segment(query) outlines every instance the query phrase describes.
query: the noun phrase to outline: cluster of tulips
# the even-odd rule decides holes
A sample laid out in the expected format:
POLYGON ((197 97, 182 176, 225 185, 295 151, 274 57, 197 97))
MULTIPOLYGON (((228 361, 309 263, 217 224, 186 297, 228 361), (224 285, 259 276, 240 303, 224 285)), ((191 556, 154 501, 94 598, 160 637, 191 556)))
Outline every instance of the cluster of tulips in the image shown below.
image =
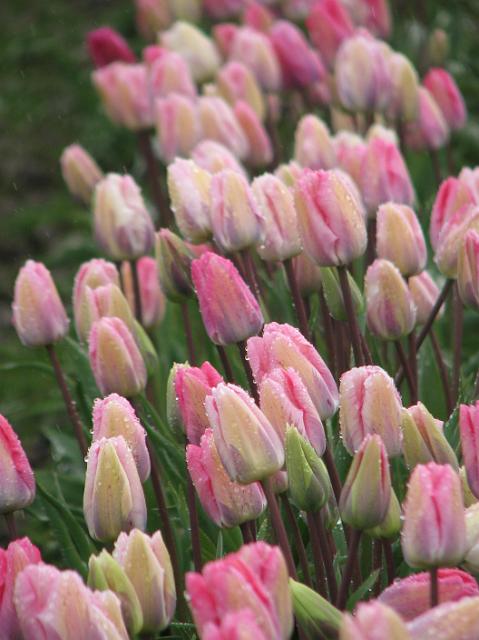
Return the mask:
MULTIPOLYGON (((73 331, 51 274, 43 264, 29 259, 18 274, 13 295, 13 325, 24 346, 47 351, 84 464, 83 516, 61 504, 64 523, 75 542, 75 565, 63 571, 43 561, 40 549, 16 530, 26 528, 37 490, 50 505, 60 505, 37 481, 21 443, 7 419, 0 415, 0 507, 12 542, 0 554, 0 640, 110 640, 164 636, 224 640, 339 639, 344 640, 477 640, 479 632, 479 448, 479 391, 461 369, 464 306, 479 309, 479 169, 465 168, 443 180, 444 166, 453 174, 453 135, 466 124, 466 110, 458 86, 443 67, 430 68, 421 81, 411 61, 387 45, 392 20, 386 0, 174 0, 135 0, 138 32, 149 42, 139 59, 121 35, 106 26, 88 34, 87 45, 95 68, 91 76, 109 121, 135 133, 149 183, 147 200, 133 175, 104 172, 78 143, 63 150, 60 167, 71 194, 91 211, 94 242, 102 256, 79 265, 72 292, 73 331), (437 191, 432 209, 418 212, 415 191, 405 158, 418 150, 430 152, 437 191), (421 367, 425 342, 430 342, 439 377, 445 422, 432 415, 421 399, 421 367), (162 358, 169 324, 178 324, 188 362, 171 362, 167 384, 162 358), (66 375, 59 341, 75 342, 76 355, 87 363, 95 395, 85 392, 82 368, 66 375), (453 344, 446 352, 436 328, 446 314, 451 317, 453 344), (218 548, 211 550, 205 531, 213 531, 218 548)), ((438 30, 429 37, 430 64, 444 58, 447 36, 438 30)))

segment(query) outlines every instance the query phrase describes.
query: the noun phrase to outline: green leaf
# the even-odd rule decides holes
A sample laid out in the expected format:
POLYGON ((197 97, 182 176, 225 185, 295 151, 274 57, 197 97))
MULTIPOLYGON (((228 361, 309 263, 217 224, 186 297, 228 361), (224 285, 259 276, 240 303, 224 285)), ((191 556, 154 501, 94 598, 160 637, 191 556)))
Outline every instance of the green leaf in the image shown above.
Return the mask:
POLYGON ((371 590, 379 576, 380 570, 376 568, 368 577, 359 587, 349 598, 347 602, 347 609, 351 611, 359 601, 363 599, 367 592, 371 590))

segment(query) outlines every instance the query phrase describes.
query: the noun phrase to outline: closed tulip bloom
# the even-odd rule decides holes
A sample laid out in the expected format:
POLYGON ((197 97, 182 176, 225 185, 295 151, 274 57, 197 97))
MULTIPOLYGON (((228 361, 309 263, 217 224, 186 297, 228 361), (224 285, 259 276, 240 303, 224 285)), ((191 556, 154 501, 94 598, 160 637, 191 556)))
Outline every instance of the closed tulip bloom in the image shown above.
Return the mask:
POLYGON ((211 252, 207 252, 200 258, 193 261, 191 271, 192 278, 198 299, 203 322, 210 338, 215 344, 224 345, 240 342, 259 333, 264 322, 261 310, 254 296, 231 261, 211 252))
POLYGON ((188 156, 201 137, 201 130, 198 112, 195 103, 190 99, 179 94, 173 93, 164 98, 157 99, 155 105, 155 123, 159 148, 159 153, 162 160, 167 164, 173 161, 176 156, 188 156))
POLYGON ((351 132, 340 130, 333 139, 333 145, 337 162, 339 168, 348 173, 357 185, 359 185, 363 159, 366 152, 366 142, 358 135, 351 132))
POLYGON ((447 222, 442 228, 439 236, 438 243, 434 259, 437 266, 443 275, 449 278, 457 278, 459 257, 460 251, 465 242, 465 238, 469 231, 472 230, 479 232, 479 207, 472 205, 465 205, 462 209, 458 210, 447 222))
POLYGON ((173 617, 176 605, 176 592, 172 566, 169 554, 159 530, 150 537, 137 528, 128 533, 121 533, 115 543, 113 557, 122 567, 134 588, 139 600, 143 615, 143 631, 148 632, 161 631, 169 625, 173 617))
MULTIPOLYGON (((424 613, 430 609, 430 572, 421 572, 396 581, 382 592, 379 597, 379 601, 395 610, 403 620, 409 621, 424 613)), ((469 574, 458 569, 438 569, 438 590, 439 604, 458 601, 463 598, 479 596, 479 590, 476 580, 469 574)))
POLYGON ((230 22, 221 22, 223 23, 216 24, 212 26, 212 35, 216 45, 221 54, 224 58, 228 57, 231 51, 232 45, 237 34, 240 28, 237 24, 230 22))
POLYGON ((479 632, 479 597, 463 598, 460 602, 447 602, 432 608, 408 624, 408 627, 412 640, 432 640, 442 636, 441 640, 474 640, 479 632))
POLYGON ((399 140, 397 134, 395 130, 376 122, 368 128, 366 136, 366 141, 368 142, 373 139, 378 138, 382 139, 387 142, 392 143, 399 147, 399 140))
POLYGON ((75 277, 73 292, 73 308, 77 334, 82 333, 81 327, 76 320, 82 318, 88 313, 88 298, 90 295, 90 291, 102 286, 112 284, 119 287, 120 283, 117 267, 112 263, 102 259, 93 259, 82 264, 75 277))
POLYGON ((275 169, 274 174, 277 177, 289 188, 293 188, 298 179, 303 173, 303 168, 295 161, 293 160, 288 163, 284 163, 280 165, 275 169))
POLYGON ((134 325, 134 316, 127 300, 118 286, 110 283, 93 289, 87 286, 83 290, 81 305, 79 305, 78 312, 75 316, 75 322, 77 334, 81 341, 87 341, 93 323, 103 317, 119 317, 132 332, 134 325))
POLYGON ((210 622, 205 625, 202 635, 202 640, 249 640, 254 637, 257 640, 267 640, 267 636, 263 633, 257 623, 255 615, 250 609, 243 609, 236 612, 227 614, 217 622, 210 622))
POLYGON ((297 371, 301 378, 321 419, 325 419, 334 415, 338 405, 338 389, 331 373, 324 361, 312 344, 307 341, 298 330, 287 324, 280 324, 273 322, 265 325, 262 337, 249 338, 247 345, 247 355, 256 383, 260 385, 264 377, 277 368, 286 368, 291 367, 297 371))
POLYGON ((443 432, 443 423, 433 417, 423 403, 419 402, 415 405, 403 410, 402 424, 404 457, 407 465, 411 468, 418 464, 425 464, 429 462, 435 462, 439 464, 450 464, 457 472, 459 468, 458 461, 453 449, 449 444, 443 432))
POLYGON ((377 601, 366 602, 359 603, 354 615, 346 613, 343 617, 339 633, 339 640, 382 640, 386 638, 389 640, 411 640, 406 624, 394 610, 385 604, 377 601))
POLYGON ((280 179, 271 174, 265 174, 254 179, 252 186, 253 194, 259 206, 262 217, 260 221, 262 233, 262 239, 258 247, 258 253, 263 260, 272 261, 283 261, 301 253, 301 242, 298 229, 297 217, 292 193, 280 179))
POLYGON ((149 42, 153 42, 156 38, 158 33, 169 27, 173 18, 169 2, 161 0, 135 0, 136 13, 135 20, 137 29, 142 38, 149 42))
POLYGON ((265 128, 256 113, 249 104, 243 101, 238 101, 234 107, 234 113, 248 141, 248 152, 244 161, 252 167, 263 167, 269 165, 273 159, 273 150, 270 138, 265 128))
POLYGON ((230 59, 241 62, 253 72, 259 84, 265 91, 272 92, 278 91, 281 86, 281 68, 277 55, 269 38, 264 34, 249 27, 243 27, 238 29, 234 36, 229 54, 230 59))
POLYGON ((207 429, 201 438, 199 446, 191 444, 187 446, 186 454, 188 469, 204 510, 218 527, 233 527, 259 517, 266 507, 266 498, 259 483, 254 483, 243 485, 231 481, 222 463, 215 444, 212 429, 207 429))
POLYGON ((464 560, 464 565, 467 570, 476 574, 479 566, 479 503, 475 502, 465 510, 466 530, 466 554, 464 560))
POLYGON ((401 53, 393 53, 389 60, 390 68, 393 79, 393 88, 392 97, 388 109, 388 117, 392 120, 400 120, 404 122, 414 121, 418 116, 420 105, 419 81, 417 72, 409 59, 401 53))
POLYGON ((230 61, 223 66, 218 73, 216 82, 221 95, 230 105, 234 105, 238 101, 244 101, 252 108, 260 120, 264 119, 266 107, 264 97, 256 79, 252 71, 246 66, 240 62, 234 61, 230 61))
POLYGON ((465 520, 461 483, 458 474, 448 465, 439 465, 432 462, 426 465, 418 465, 411 474, 404 506, 404 525, 402 535, 402 548, 404 557, 408 565, 415 568, 428 568, 442 566, 453 566, 461 562, 466 551, 465 520))
POLYGON ((272 11, 262 4, 254 0, 252 2, 248 3, 243 12, 242 18, 245 25, 262 32, 267 33, 269 29, 275 21, 275 16, 272 11))
MULTIPOLYGON (((408 283, 409 290, 416 308, 416 323, 423 326, 426 322, 440 294, 439 288, 427 271, 424 271, 418 275, 409 278, 408 283)), ((443 307, 438 314, 441 315, 443 311, 443 307)))
POLYGON ((166 304, 165 297, 160 287, 157 264, 155 259, 148 256, 144 256, 137 261, 137 269, 139 284, 142 313, 142 323, 144 327, 148 329, 159 325, 164 317, 166 304))
POLYGON ((197 94, 197 90, 188 65, 184 58, 179 54, 172 51, 168 51, 158 47, 162 53, 157 56, 152 56, 148 69, 148 80, 150 92, 154 98, 165 98, 172 94, 177 94, 195 101, 197 94))
POLYGON ((97 384, 102 394, 117 393, 126 397, 134 396, 143 391, 145 387, 147 375, 144 361, 132 334, 121 318, 103 317, 92 325, 89 337, 89 354, 90 364, 97 384))
POLYGON ((152 220, 146 208, 140 189, 132 177, 128 175, 108 174, 103 180, 98 183, 95 190, 94 219, 95 238, 99 245, 112 259, 119 260, 134 259, 150 252, 153 246, 154 238, 154 228, 152 220))
POLYGON ((304 298, 321 290, 321 268, 316 265, 303 251, 293 259, 292 263, 296 281, 301 295, 304 298))
POLYGON ((446 145, 449 139, 449 127, 440 109, 431 93, 425 87, 419 87, 419 107, 417 118, 409 123, 406 128, 405 135, 405 140, 408 147, 415 150, 428 149, 436 150, 446 145))
POLYGON ((87 205, 90 205, 95 186, 103 177, 103 173, 93 158, 84 148, 77 144, 72 144, 64 149, 61 156, 60 161, 63 178, 71 194, 87 205))
POLYGON ((113 62, 120 61, 128 63, 135 63, 136 57, 126 41, 117 31, 109 27, 102 27, 88 32, 86 39, 87 46, 90 57, 96 67, 103 67, 113 62))
POLYGON ((302 32, 297 26, 286 20, 277 20, 272 26, 268 33, 282 69, 284 86, 288 86, 304 88, 322 79, 327 73, 317 53, 311 48, 302 32))
POLYGON ((241 13, 243 6, 243 0, 204 0, 203 4, 204 8, 208 15, 214 19, 219 20, 236 16, 241 13))
POLYGON ((298 216, 300 233, 306 253, 320 266, 337 266, 346 265, 356 258, 364 254, 367 242, 366 228, 362 208, 348 182, 342 175, 335 171, 324 171, 306 171, 297 182, 295 189, 295 203, 298 216))
POLYGON ((415 198, 414 190, 408 170, 400 151, 394 143, 376 137, 368 142, 362 168, 359 187, 367 209, 370 216, 374 216, 379 206, 384 203, 390 201, 411 206, 413 205, 415 198))
POLYGON ((94 441, 88 453, 83 505, 84 513, 90 535, 95 539, 105 542, 109 542, 115 540, 121 531, 129 531, 135 527, 145 529, 147 514, 144 494, 134 457, 124 436, 115 436, 94 441))
POLYGON ((378 256, 394 263, 404 277, 418 274, 424 269, 427 259, 427 250, 422 229, 415 213, 410 207, 389 202, 380 206, 377 213, 376 251, 378 256))
POLYGON ((198 166, 212 174, 216 174, 225 169, 231 169, 246 177, 246 171, 238 160, 226 146, 216 141, 207 139, 199 143, 193 150, 191 154, 191 158, 198 166))
POLYGON ((220 383, 212 391, 205 401, 207 415, 213 431, 215 444, 222 462, 232 481, 244 484, 262 480, 280 470, 284 463, 284 450, 279 437, 270 422, 246 392, 236 385, 220 383))
POLYGON ((460 210, 464 207, 474 203, 475 199, 472 191, 467 181, 460 178, 450 177, 441 183, 433 205, 430 222, 429 235, 432 247, 435 251, 438 246, 440 233, 449 220, 460 210))
POLYGON ((12 541, 6 549, 0 549, 0 625, 4 640, 21 640, 22 637, 19 624, 18 617, 13 600, 15 584, 17 577, 25 567, 31 564, 37 564, 41 562, 41 554, 39 549, 26 537, 12 541))
POLYGON ((203 137, 221 143, 231 151, 237 158, 242 159, 247 157, 249 150, 249 145, 248 140, 237 118, 232 109, 226 101, 219 97, 213 96, 203 96, 198 100, 198 105, 200 121, 203 133, 203 137))
POLYGON ((471 193, 473 198, 473 202, 477 202, 479 198, 479 167, 473 168, 467 167, 463 167, 458 175, 458 179, 463 185, 467 186, 471 193))
POLYGON ((270 546, 262 541, 242 546, 239 551, 206 565, 201 573, 187 573, 186 578, 187 594, 195 623, 202 638, 207 625, 224 619, 226 615, 249 609, 266 640, 287 640, 291 635, 293 628, 293 617, 291 597, 288 582, 288 574, 286 564, 279 548, 270 546))
POLYGON ((463 458, 466 471, 468 484, 473 494, 477 497, 479 496, 479 403, 477 402, 473 405, 460 404, 459 423, 463 458))
POLYGON ((378 435, 367 435, 358 450, 355 454, 341 492, 339 507, 343 521, 347 524, 359 530, 369 529, 378 525, 384 520, 387 514, 391 498, 391 483, 388 458, 383 442, 378 435))
POLYGON ((467 115, 466 109, 463 97, 453 78, 445 69, 437 68, 433 68, 429 70, 424 79, 424 85, 432 95, 442 112, 448 125, 451 130, 458 130, 465 126, 467 115))
POLYGON ((191 266, 193 255, 186 243, 178 236, 168 229, 160 229, 156 236, 155 251, 158 269, 158 273, 160 286, 164 294, 168 299, 176 302, 181 301, 191 296, 193 292, 191 277, 191 266))
POLYGON ((179 54, 185 59, 189 66, 194 81, 200 83, 212 78, 220 66, 220 58, 214 42, 195 26, 183 21, 177 21, 166 31, 161 34, 161 44, 169 50, 179 54))
POLYGON ((176 402, 179 412, 180 422, 189 442, 196 445, 200 445, 201 437, 209 426, 209 421, 206 413, 205 404, 206 397, 211 396, 212 389, 224 380, 216 369, 208 362, 204 362, 200 367, 192 367, 188 365, 177 365, 173 381, 176 402))
POLYGON ((295 139, 294 158, 300 165, 314 170, 323 169, 332 169, 336 164, 336 159, 334 147, 327 127, 319 117, 309 114, 302 117, 298 123, 295 133, 295 139))
POLYGON ((333 67, 337 52, 342 42, 348 38, 353 34, 354 28, 348 12, 340 0, 321 0, 313 5, 306 20, 306 24, 312 43, 320 52, 329 67, 333 67))
POLYGON ((312 445, 319 456, 323 456, 326 446, 326 438, 324 428, 317 411, 299 374, 292 368, 283 369, 277 368, 263 378, 259 388, 260 402, 260 407, 275 429, 283 443, 285 438, 288 425, 295 427, 304 438, 312 445))
POLYGON ((340 401, 340 427, 344 445, 350 454, 354 454, 359 448, 367 434, 378 434, 384 443, 389 456, 399 455, 401 448, 401 399, 392 379, 382 368, 375 366, 365 366, 351 369, 343 374, 340 381, 339 397, 340 401))
POLYGON ((12 307, 13 315, 12 319, 14 327, 21 342, 26 346, 32 347, 49 345, 63 338, 67 334, 69 321, 54 282, 50 273, 42 263, 28 260, 20 270, 15 281, 14 296, 12 307))
POLYGON ((475 230, 471 230, 466 233, 463 244, 459 251, 457 281, 459 294, 464 304, 475 308, 479 308, 479 233, 475 230))

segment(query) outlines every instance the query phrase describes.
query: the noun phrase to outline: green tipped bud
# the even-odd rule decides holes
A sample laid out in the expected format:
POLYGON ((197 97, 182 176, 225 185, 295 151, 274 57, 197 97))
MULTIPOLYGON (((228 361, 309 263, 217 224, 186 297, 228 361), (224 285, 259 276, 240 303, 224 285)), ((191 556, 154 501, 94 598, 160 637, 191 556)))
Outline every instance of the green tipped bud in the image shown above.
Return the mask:
MULTIPOLYGON (((340 284, 337 269, 332 267, 321 267, 320 269, 323 288, 324 293, 330 313, 337 320, 346 321, 347 317, 340 284)), ((363 314, 364 306, 364 301, 360 290, 351 274, 347 272, 348 279, 354 308, 357 315, 363 314)))
POLYGON ((162 229, 156 235, 156 241, 155 248, 160 285, 163 292, 168 299, 178 303, 193 295, 193 287, 191 279, 191 264, 193 257, 185 242, 178 236, 168 229, 162 229))
POLYGON ((285 446, 286 468, 288 476, 290 496, 294 504, 301 510, 315 512, 321 509, 326 503, 331 492, 331 484, 326 467, 313 448, 300 434, 296 428, 288 425, 286 433, 285 446))
POLYGON ((294 613, 300 626, 304 631, 308 639, 313 640, 324 637, 336 637, 342 620, 341 612, 315 591, 300 583, 290 579, 289 581, 293 604, 294 613))
POLYGON ((320 516, 326 529, 331 530, 336 526, 340 518, 338 506, 334 493, 331 490, 328 500, 320 512, 320 516))
POLYGON ((144 361, 148 376, 152 375, 157 371, 159 364, 158 356, 155 348, 151 340, 142 325, 136 320, 134 320, 134 331, 137 344, 144 361))
POLYGON ((374 538, 386 538, 384 539, 394 538, 400 532, 401 526, 401 507, 394 490, 392 490, 390 502, 387 514, 384 520, 380 524, 373 528, 366 531, 368 535, 374 538))
POLYGON ((88 586, 93 589, 102 591, 111 590, 117 595, 121 603, 122 614, 126 625, 129 631, 133 635, 139 634, 143 626, 143 615, 139 599, 131 582, 118 562, 104 549, 98 556, 92 555, 89 560, 88 586))
POLYGON ((462 489, 464 502, 464 505, 466 509, 471 506, 479 502, 472 492, 467 479, 467 475, 466 470, 464 466, 462 466, 459 471, 459 475, 461 480, 462 489))
POLYGON ((185 430, 179 407, 175 385, 175 378, 178 371, 183 368, 188 368, 191 366, 187 363, 174 363, 170 371, 167 382, 166 397, 166 414, 168 425, 174 432, 183 436, 185 430))

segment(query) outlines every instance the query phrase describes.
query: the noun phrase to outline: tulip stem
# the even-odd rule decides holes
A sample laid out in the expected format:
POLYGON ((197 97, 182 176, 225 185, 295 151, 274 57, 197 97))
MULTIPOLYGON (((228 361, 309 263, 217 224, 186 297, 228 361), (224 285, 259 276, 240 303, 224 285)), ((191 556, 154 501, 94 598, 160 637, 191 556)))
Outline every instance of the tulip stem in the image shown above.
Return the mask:
POLYGON ((346 266, 339 266, 338 269, 339 278, 347 316, 351 335, 352 344, 356 366, 360 366, 364 365, 364 362, 362 349, 360 332, 355 310, 353 305, 347 270, 346 266))
POLYGON ((241 341, 237 343, 238 347, 241 357, 241 359, 252 395, 256 403, 259 404, 259 396, 257 387, 255 383, 251 369, 248 361, 247 354, 246 345, 245 341, 241 341))
POLYGON ((248 249, 243 249, 245 250, 240 251, 240 259, 242 263, 243 267, 243 271, 246 277, 246 280, 252 292, 260 305, 260 306, 264 306, 264 302, 262 297, 257 275, 254 263, 251 255, 248 249))
POLYGON ((278 543, 281 549, 287 565, 290 577, 296 580, 297 578, 296 570, 284 524, 281 518, 279 507, 272 486, 271 478, 265 478, 261 483, 266 497, 271 518, 273 530, 278 543))
POLYGON ((442 180, 442 176, 439 156, 437 150, 430 149, 430 156, 433 172, 437 187, 441 186, 440 185, 442 180))
POLYGON ((446 147, 446 156, 447 160, 448 172, 450 176, 453 176, 456 172, 454 159, 453 154, 453 148, 452 141, 450 140, 446 147))
POLYGON ((181 310, 184 328, 186 337, 189 362, 191 366, 195 366, 197 361, 196 359, 196 355, 189 313, 187 303, 181 303, 181 310))
POLYGON ((377 227, 375 219, 369 218, 367 222, 367 246, 365 260, 365 269, 374 261, 376 254, 376 227, 377 227))
POLYGON ((240 529, 242 534, 243 542, 245 544, 253 543, 255 540, 252 533, 249 520, 245 522, 240 525, 240 529))
POLYGON ((430 338, 441 380, 445 397, 447 414, 448 418, 450 416, 453 410, 454 406, 447 369, 443 357, 436 333, 431 328, 430 338))
POLYGON ((18 539, 18 534, 15 520, 15 516, 14 512, 10 512, 4 514, 5 521, 8 533, 11 541, 18 539))
POLYGON ((351 529, 349 544, 348 556, 342 577, 336 604, 337 609, 344 610, 347 600, 348 591, 353 571, 353 568, 355 564, 361 536, 361 531, 355 529, 351 529))
POLYGON ((187 472, 187 500, 189 515, 191 532, 192 548, 194 566, 196 571, 200 572, 203 566, 202 559, 200 532, 199 522, 195 490, 189 472, 187 472))
POLYGON ((336 357, 333 330, 332 321, 324 294, 322 289, 318 292, 322 319, 323 321, 324 335, 329 357, 329 367, 335 379, 337 374, 336 367, 336 357))
POLYGON ((379 539, 373 539, 373 553, 372 568, 373 572, 378 570, 378 576, 374 586, 374 596, 376 599, 379 595, 381 590, 381 579, 382 557, 382 550, 383 552, 382 541, 379 539))
POLYGON ((459 390, 460 373, 461 365, 462 342, 463 334, 463 323, 464 311, 462 302, 459 293, 457 283, 456 283, 453 289, 453 363, 452 386, 452 393, 453 401, 457 402, 459 390))
POLYGON ((418 401, 413 399, 417 397, 414 377, 410 367, 410 363, 407 358, 401 343, 398 339, 394 343, 398 356, 400 364, 405 372, 406 377, 410 391, 410 404, 414 404, 418 401))
POLYGON ((289 258, 283 262, 289 286, 293 300, 293 303, 296 313, 300 330, 304 337, 311 342, 311 338, 308 324, 308 320, 305 307, 304 302, 300 294, 291 258, 289 258))
POLYGON ((162 189, 160 172, 156 161, 151 143, 149 131, 140 131, 138 134, 138 143, 145 162, 152 196, 158 211, 158 228, 164 227, 168 227, 171 221, 170 218, 169 208, 162 189))
POLYGON ((134 295, 135 316, 138 321, 141 325, 143 321, 142 306, 139 277, 137 266, 137 260, 131 260, 130 263, 131 268, 133 285, 134 295))
POLYGON ((73 399, 70 393, 65 376, 53 344, 45 346, 50 358, 58 385, 60 389, 69 417, 74 430, 75 436, 79 445, 82 456, 86 457, 88 450, 87 442, 83 431, 83 427, 73 399))
POLYGON ((332 557, 329 552, 329 547, 325 528, 319 512, 317 512, 312 515, 313 519, 313 523, 316 530, 325 568, 331 601, 336 601, 337 595, 337 584, 332 557))
POLYGON ((312 585, 307 556, 303 541, 296 517, 285 492, 281 494, 281 499, 286 515, 290 529, 291 529, 303 575, 303 583, 312 588, 312 585))
POLYGON ((411 399, 411 404, 416 404, 418 401, 418 379, 417 356, 416 341, 416 337, 414 329, 408 336, 409 354, 408 352, 411 372, 414 382, 414 393, 411 399))
POLYGON ((387 579, 387 584, 388 586, 394 582, 395 576, 394 561, 391 543, 389 540, 383 539, 382 543, 386 565, 387 579))
POLYGON ((338 503, 340 498, 341 490, 341 482, 338 473, 334 458, 331 451, 330 447, 327 443, 323 456, 322 456, 329 475, 335 498, 338 503))
POLYGON ((310 540, 314 564, 316 576, 316 588, 319 594, 325 598, 327 598, 326 577, 323 561, 325 555, 322 551, 312 512, 307 512, 307 519, 310 536, 310 540))
POLYGON ((439 568, 435 567, 430 569, 430 601, 431 609, 439 604, 439 590, 438 573, 438 569, 439 568))
POLYGON ((227 381, 231 383, 234 381, 234 377, 232 367, 224 347, 220 345, 216 345, 217 349, 227 381))

